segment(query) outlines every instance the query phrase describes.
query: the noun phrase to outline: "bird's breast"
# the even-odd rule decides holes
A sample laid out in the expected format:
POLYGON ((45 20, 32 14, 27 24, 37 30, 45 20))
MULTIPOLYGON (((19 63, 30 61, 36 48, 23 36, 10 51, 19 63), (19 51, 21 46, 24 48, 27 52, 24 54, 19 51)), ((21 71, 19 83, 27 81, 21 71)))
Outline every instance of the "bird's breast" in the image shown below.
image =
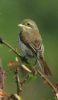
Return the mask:
POLYGON ((19 46, 21 50, 22 54, 22 56, 28 56, 29 55, 33 56, 33 54, 31 50, 21 41, 20 36, 19 37, 19 46))

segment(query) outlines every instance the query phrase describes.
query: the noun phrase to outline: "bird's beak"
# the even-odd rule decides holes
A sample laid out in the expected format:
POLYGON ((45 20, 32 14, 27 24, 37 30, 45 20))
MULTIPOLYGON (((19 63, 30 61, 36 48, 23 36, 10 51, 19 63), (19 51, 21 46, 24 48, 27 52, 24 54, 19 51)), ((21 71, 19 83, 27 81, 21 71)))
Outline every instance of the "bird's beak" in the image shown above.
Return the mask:
POLYGON ((18 24, 18 27, 24 27, 24 25, 22 24, 18 24))
POLYGON ((31 27, 26 26, 22 24, 18 24, 18 27, 25 29, 31 29, 31 27))

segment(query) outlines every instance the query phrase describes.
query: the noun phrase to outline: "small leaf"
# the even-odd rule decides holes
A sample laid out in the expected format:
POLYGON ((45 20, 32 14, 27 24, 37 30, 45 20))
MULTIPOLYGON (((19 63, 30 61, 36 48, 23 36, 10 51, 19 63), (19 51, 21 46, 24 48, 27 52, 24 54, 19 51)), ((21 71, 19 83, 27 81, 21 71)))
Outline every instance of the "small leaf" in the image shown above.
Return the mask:
POLYGON ((9 66, 13 66, 16 65, 16 61, 9 61, 8 64, 9 66))
POLYGON ((36 80, 37 78, 38 77, 32 74, 29 74, 29 80, 36 80))

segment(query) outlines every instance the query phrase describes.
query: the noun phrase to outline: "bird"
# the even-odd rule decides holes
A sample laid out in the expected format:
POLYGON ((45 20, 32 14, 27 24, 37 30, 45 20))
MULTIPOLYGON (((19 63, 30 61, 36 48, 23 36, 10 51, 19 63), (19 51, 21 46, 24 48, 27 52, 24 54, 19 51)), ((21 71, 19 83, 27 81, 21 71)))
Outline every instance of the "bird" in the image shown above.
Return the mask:
POLYGON ((29 55, 30 57, 35 56, 37 59, 37 63, 38 61, 39 65, 44 72, 45 75, 51 75, 52 74, 50 68, 49 68, 47 63, 46 62, 45 58, 44 57, 44 48, 42 39, 41 35, 39 31, 39 29, 36 23, 34 23, 36 22, 31 19, 26 19, 22 20, 22 21, 19 25, 18 23, 18 27, 20 27, 19 38, 19 44, 22 52, 23 58, 24 59, 26 60, 26 58, 27 60, 29 55))

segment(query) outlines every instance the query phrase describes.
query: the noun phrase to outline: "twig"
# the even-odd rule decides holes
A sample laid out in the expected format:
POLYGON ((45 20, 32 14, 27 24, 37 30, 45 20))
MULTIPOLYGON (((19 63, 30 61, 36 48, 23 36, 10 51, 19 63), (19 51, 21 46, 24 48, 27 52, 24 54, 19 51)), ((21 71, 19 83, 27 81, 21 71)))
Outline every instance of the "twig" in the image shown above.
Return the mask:
MULTIPOLYGON (((47 84, 52 88, 55 94, 58 94, 58 92, 54 85, 53 84, 46 76, 47 75, 45 75, 36 67, 28 67, 24 65, 26 69, 27 67, 31 72, 33 75, 38 75, 36 76, 40 75, 42 79, 46 80, 47 84)), ((25 83, 29 76, 27 74, 26 76, 22 82, 21 83, 21 84, 25 83)), ((29 71, 29 73, 30 73, 30 72, 29 71)))
POLYGON ((37 73, 36 74, 38 77, 38 73, 42 78, 42 79, 46 80, 47 84, 52 88, 57 99, 58 100, 58 91, 53 84, 46 76, 47 75, 45 75, 37 68, 33 68, 35 67, 31 68, 33 73, 37 73), (34 70, 34 71, 33 72, 33 70, 34 70))
POLYGON ((8 100, 21 100, 21 97, 19 95, 15 94, 11 94, 7 99, 8 100))
POLYGON ((19 71, 17 66, 15 71, 14 75, 15 73, 15 78, 17 89, 17 93, 19 96, 19 94, 22 90, 20 81, 19 76, 19 71))
POLYGON ((45 81, 46 79, 46 81, 48 84, 54 91, 56 94, 58 91, 57 90, 51 81, 39 70, 37 70, 37 72, 45 81))
POLYGON ((21 82, 20 81, 21 86, 25 84, 25 83, 29 78, 29 74, 27 74, 21 82))
MULTIPOLYGON (((1 63, 1 58, 0 61, 0 89, 2 89, 3 91, 4 87, 4 82, 5 72, 1 63)), ((1 97, 1 100, 4 100, 4 97, 1 97)))
POLYGON ((1 38, 0 39, 0 43, 5 45, 7 47, 11 49, 15 54, 21 58, 23 57, 19 54, 21 53, 18 53, 16 49, 8 43, 1 38))
MULTIPOLYGON (((51 81, 38 69, 35 69, 35 70, 38 76, 38 73, 43 79, 47 81, 48 85, 54 90, 55 94, 58 94, 58 91, 57 90, 51 81)), ((11 45, 6 42, 7 41, 2 40, 2 38, 0 38, 0 43, 3 44, 12 50, 18 57, 22 58, 23 57, 19 54, 21 53, 18 53, 16 49, 14 49, 11 45)), ((34 75, 34 70, 32 68, 32 72, 34 75)))
MULTIPOLYGON (((31 72, 32 74, 37 76, 40 75, 42 79, 46 80, 47 84, 51 87, 54 92, 57 99, 58 100, 58 91, 53 84, 46 76, 47 75, 45 75, 36 67, 29 67, 28 68, 31 72)), ((21 85, 23 85, 29 77, 29 75, 26 75, 24 79, 24 80, 21 81, 21 85)), ((26 69, 27 67, 27 66, 23 65, 25 66, 26 69)), ((29 72, 29 73, 30 73, 30 72, 29 72)))
POLYGON ((20 55, 20 53, 12 46, 7 42, 0 37, 0 43, 5 45, 5 46, 9 48, 19 57, 20 57, 21 61, 25 62, 25 63, 29 64, 26 58, 20 55))

